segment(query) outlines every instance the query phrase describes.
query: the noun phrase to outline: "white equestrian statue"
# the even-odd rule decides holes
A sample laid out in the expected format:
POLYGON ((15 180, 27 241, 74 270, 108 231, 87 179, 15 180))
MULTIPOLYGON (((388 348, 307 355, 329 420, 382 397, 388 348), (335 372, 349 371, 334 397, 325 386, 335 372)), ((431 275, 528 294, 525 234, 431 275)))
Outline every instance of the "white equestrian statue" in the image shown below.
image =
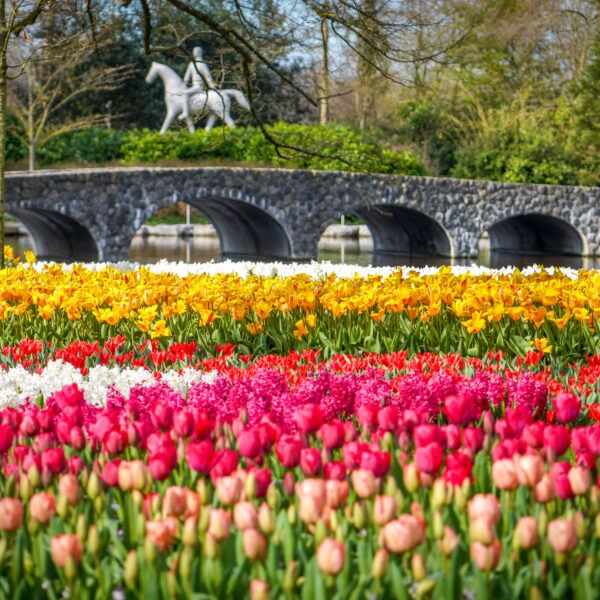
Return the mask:
POLYGON ((189 102, 189 115, 185 118, 190 134, 195 131, 193 117, 197 119, 209 115, 205 128, 207 132, 213 127, 218 117, 228 126, 233 128, 235 125, 230 115, 231 97, 245 110, 251 110, 248 102, 243 93, 237 90, 231 89, 200 91, 189 94, 190 90, 178 74, 168 66, 161 63, 153 62, 145 79, 146 83, 152 83, 158 75, 163 81, 165 92, 165 102, 167 109, 167 113, 160 131, 161 135, 165 133, 178 116, 185 115, 186 103, 189 102))

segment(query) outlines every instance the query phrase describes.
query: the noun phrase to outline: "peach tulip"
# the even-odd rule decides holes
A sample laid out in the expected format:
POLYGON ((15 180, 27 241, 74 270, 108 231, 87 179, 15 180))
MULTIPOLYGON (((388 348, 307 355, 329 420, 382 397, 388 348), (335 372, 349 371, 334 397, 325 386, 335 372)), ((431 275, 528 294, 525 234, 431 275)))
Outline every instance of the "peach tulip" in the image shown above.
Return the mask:
POLYGON ((81 541, 76 534, 65 534, 56 536, 51 539, 50 546, 52 559, 55 565, 59 568, 64 568, 68 558, 71 557, 76 564, 80 563, 83 552, 83 546, 81 541))
POLYGON ((486 545, 480 542, 476 541, 471 542, 470 551, 471 557, 478 568, 482 571, 490 571, 495 569, 499 562, 501 555, 501 543, 495 539, 491 545, 486 545))
POLYGON ((319 568, 322 572, 331 575, 337 575, 343 570, 345 562, 345 555, 346 551, 344 543, 336 539, 329 538, 325 538, 317 548, 316 557, 319 568))
POLYGON ((578 538, 574 519, 564 518, 560 518, 552 521, 548 524, 547 535, 551 546, 556 552, 565 553, 572 551, 576 548, 578 542, 578 538))
POLYGON ((518 521, 515 529, 514 536, 518 547, 524 549, 530 549, 536 546, 539 540, 537 526, 537 521, 535 516, 522 516, 518 521))
POLYGON ((8 532, 17 530, 22 525, 24 517, 24 508, 21 500, 12 498, 4 498, 0 500, 0 530, 8 532))
POLYGON ((539 455, 533 454, 522 456, 516 455, 513 459, 515 466, 519 484, 528 487, 534 487, 542 478, 544 474, 544 461, 539 455))
POLYGON ((250 528, 255 528, 257 523, 257 508, 250 502, 239 502, 234 506, 233 515, 233 520, 236 527, 240 532, 250 528))
POLYGON ((519 482, 514 462, 510 459, 502 459, 495 462, 492 467, 492 478, 497 488, 504 490, 514 490, 519 486, 519 482))
POLYGON ((393 496, 385 495, 378 495, 375 499, 373 506, 373 520, 378 525, 384 525, 390 521, 395 517, 398 510, 397 502, 393 496))
POLYGON ((41 524, 47 524, 55 513, 55 496, 50 492, 39 492, 30 498, 28 507, 31 518, 41 524))
POLYGON ((231 520, 230 514, 227 510, 215 508, 211 508, 208 532, 215 540, 222 540, 228 538, 230 534, 231 520))

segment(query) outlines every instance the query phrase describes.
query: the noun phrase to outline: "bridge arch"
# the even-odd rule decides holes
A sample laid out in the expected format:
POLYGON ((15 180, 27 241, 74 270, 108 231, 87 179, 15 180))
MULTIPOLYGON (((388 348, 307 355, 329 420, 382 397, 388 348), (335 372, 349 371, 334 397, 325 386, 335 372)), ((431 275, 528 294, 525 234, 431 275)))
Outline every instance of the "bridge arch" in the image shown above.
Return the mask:
POLYGON ((28 231, 33 242, 35 253, 38 258, 44 260, 67 261, 96 261, 100 259, 100 254, 98 246, 90 231, 77 220, 72 217, 56 211, 40 208, 28 208, 11 206, 7 212, 20 221, 28 231))
POLYGON ((200 199, 190 199, 186 201, 208 218, 216 230, 219 238, 221 256, 227 258, 246 258, 289 259, 292 255, 291 242, 285 229, 275 218, 266 211, 252 204, 229 198, 209 197, 200 199))
POLYGON ((508 217, 494 223, 487 230, 489 238, 491 253, 517 253, 542 256, 559 255, 581 256, 587 254, 586 239, 576 227, 564 220, 554 216, 538 213, 528 213, 508 217))
POLYGON ((420 211, 408 207, 388 204, 364 206, 352 211, 368 226, 373 238, 373 248, 374 256, 383 255, 395 255, 415 257, 449 257, 453 255, 452 240, 443 226, 435 219, 420 211))

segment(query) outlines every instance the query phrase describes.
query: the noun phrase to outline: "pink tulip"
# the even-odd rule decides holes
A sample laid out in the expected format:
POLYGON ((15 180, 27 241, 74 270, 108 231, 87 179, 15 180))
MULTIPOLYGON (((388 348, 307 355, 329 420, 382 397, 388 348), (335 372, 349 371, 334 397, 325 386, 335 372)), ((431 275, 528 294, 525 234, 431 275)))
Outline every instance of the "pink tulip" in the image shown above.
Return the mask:
POLYGON ((386 549, 391 552, 396 553, 401 553, 409 551, 413 549, 424 541, 424 532, 422 524, 415 516, 404 514, 397 519, 389 522, 383 527, 383 536, 386 549))
POLYGON ((489 518, 493 523, 497 523, 500 517, 499 500, 492 494, 476 494, 468 503, 467 508, 470 519, 474 520, 481 516, 489 518))
POLYGON ((538 541, 537 519, 533 516, 524 516, 519 518, 515 531, 514 536, 516 538, 518 547, 524 549, 530 549, 536 546, 538 541))
POLYGON ((514 462, 510 459, 502 459, 494 463, 492 467, 492 477, 496 487, 503 490, 514 490, 519 486, 519 482, 514 462))
POLYGON ((349 491, 349 485, 347 481, 343 480, 330 479, 325 481, 326 495, 326 505, 333 509, 341 508, 345 504, 349 491))
POLYGON ((569 447, 570 443, 570 436, 569 429, 563 425, 547 425, 544 431, 543 438, 544 446, 551 448, 557 457, 565 453, 569 447))
POLYGON ((338 421, 330 421, 332 422, 321 425, 320 432, 324 447, 328 449, 335 449, 340 448, 344 445, 345 435, 344 428, 342 422, 338 421))
POLYGON ((316 556, 318 566, 321 571, 329 575, 337 575, 343 570, 345 562, 345 555, 346 551, 345 546, 341 541, 330 538, 325 538, 320 544, 317 549, 316 556))
POLYGON ((493 571, 497 566, 501 556, 501 543, 497 540, 496 540, 490 545, 486 545, 476 541, 471 542, 470 551, 471 557, 480 571, 493 571))
POLYGON ((228 538, 230 534, 231 520, 230 514, 227 510, 223 509, 211 508, 208 532, 216 541, 228 538))
POLYGON ((193 470, 200 473, 207 473, 210 469, 214 453, 214 449, 210 440, 205 440, 197 443, 191 442, 187 445, 185 456, 189 467, 193 470))
POLYGON ((565 553, 575 550, 578 543, 578 538, 574 519, 560 518, 552 521, 548 524, 547 535, 551 546, 556 552, 565 553))
POLYGON ((9 532, 17 530, 22 525, 24 517, 24 508, 21 500, 12 498, 2 498, 0 501, 0 530, 3 531, 9 532))
POLYGON ((371 497, 377 492, 377 486, 374 474, 370 470, 362 469, 357 469, 351 472, 351 479, 352 485, 358 497, 364 499, 371 497))
POLYGON ((305 404, 304 406, 297 408, 293 414, 293 418, 294 422, 300 431, 307 434, 309 433, 313 433, 318 430, 322 423, 322 413, 318 404, 305 404))
POLYGON ((238 451, 244 457, 252 459, 259 455, 261 451, 261 447, 260 438, 258 432, 253 429, 248 429, 241 432, 237 439, 238 451))
POLYGON ((591 487, 592 479, 590 469, 582 466, 575 466, 570 469, 568 473, 568 480, 573 494, 578 495, 584 495, 588 493, 591 487))
POLYGON ((55 496, 50 492, 39 492, 30 498, 28 507, 31 518, 41 524, 47 524, 55 513, 55 496))
POLYGON ((240 532, 250 528, 255 528, 257 524, 257 508, 250 502, 238 502, 234 507, 233 516, 233 520, 236 527, 240 532))
POLYGON ((390 521, 395 517, 398 510, 397 502, 393 496, 385 495, 380 495, 375 497, 375 500, 373 506, 373 519, 376 524, 381 526, 384 525, 390 521))
POLYGON ((67 498, 70 505, 77 505, 83 496, 81 486, 76 476, 70 473, 60 475, 58 487, 59 493, 67 498))
POLYGON ((54 563, 58 568, 64 568, 68 558, 72 558, 75 564, 79 564, 83 553, 83 545, 79 538, 76 534, 66 534, 53 537, 50 542, 51 555, 54 563))
POLYGON ((421 472, 429 474, 435 474, 441 466, 443 457, 443 447, 438 442, 433 442, 425 446, 418 447, 415 452, 415 460, 418 465, 421 472))
POLYGON ((267 542, 260 532, 254 528, 248 528, 243 531, 243 538, 242 543, 244 552, 248 559, 255 561, 261 561, 265 558, 267 551, 267 542))
POLYGON ((276 442, 275 447, 277 457, 282 466, 286 468, 295 468, 300 462, 300 453, 302 449, 302 445, 299 440, 292 436, 288 436, 284 435, 276 442))

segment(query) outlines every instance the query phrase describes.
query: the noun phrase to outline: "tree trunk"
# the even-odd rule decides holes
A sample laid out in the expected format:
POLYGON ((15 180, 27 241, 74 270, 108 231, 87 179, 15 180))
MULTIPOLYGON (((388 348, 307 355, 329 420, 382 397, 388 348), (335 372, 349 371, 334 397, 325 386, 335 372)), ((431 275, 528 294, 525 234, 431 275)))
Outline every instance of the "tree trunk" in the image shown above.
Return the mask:
MULTIPOLYGON (((0 45, 0 269, 5 267, 4 251, 5 237, 5 171, 6 149, 6 115, 7 93, 7 64, 5 48, 0 45)), ((0 24, 3 36, 0 37, 0 43, 2 37, 10 35, 6 29, 5 8, 5 0, 0 0, 0 24)))
POLYGON ((320 117, 319 124, 323 125, 327 124, 328 118, 328 97, 330 92, 329 79, 328 52, 328 40, 329 36, 327 19, 323 18, 321 22, 322 48, 322 62, 320 82, 320 98, 319 102, 320 108, 320 117))
POLYGON ((29 67, 27 72, 28 84, 28 135, 29 157, 29 171, 34 171, 36 168, 36 144, 34 128, 33 101, 33 83, 29 67))

